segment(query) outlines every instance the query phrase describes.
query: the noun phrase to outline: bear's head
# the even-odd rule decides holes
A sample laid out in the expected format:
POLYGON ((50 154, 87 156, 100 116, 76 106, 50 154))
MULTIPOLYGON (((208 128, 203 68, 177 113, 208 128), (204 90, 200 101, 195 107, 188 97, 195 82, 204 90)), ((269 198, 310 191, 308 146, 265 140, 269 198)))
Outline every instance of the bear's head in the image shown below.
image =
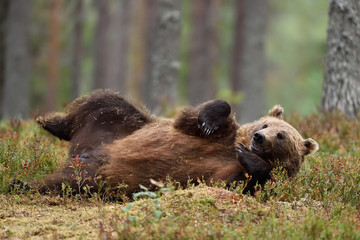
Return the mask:
POLYGON ((269 111, 269 115, 262 118, 247 125, 247 134, 250 134, 251 138, 248 146, 250 150, 262 158, 272 163, 278 160, 279 162, 284 163, 284 167, 285 167, 289 176, 296 174, 299 171, 301 164, 304 160, 304 156, 314 153, 318 150, 318 143, 311 138, 305 139, 301 136, 297 130, 284 120, 282 116, 283 110, 282 106, 276 105, 269 111))

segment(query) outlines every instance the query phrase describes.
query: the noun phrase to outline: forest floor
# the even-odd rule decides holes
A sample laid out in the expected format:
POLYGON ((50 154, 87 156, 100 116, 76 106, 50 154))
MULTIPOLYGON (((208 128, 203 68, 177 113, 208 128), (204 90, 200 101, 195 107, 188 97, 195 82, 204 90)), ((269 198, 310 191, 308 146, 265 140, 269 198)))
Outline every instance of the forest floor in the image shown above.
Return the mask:
POLYGON ((171 183, 154 194, 143 194, 151 196, 135 200, 126 199, 122 202, 113 202, 102 200, 96 196, 85 198, 81 196, 53 195, 41 195, 36 192, 22 191, 9 191, 9 183, 14 176, 21 180, 39 179, 45 174, 54 170, 66 157, 68 145, 47 134, 32 122, 0 122, 0 239, 273 239, 360 239, 360 148, 360 124, 358 120, 347 120, 336 114, 327 115, 315 115, 305 118, 293 115, 288 120, 306 137, 311 137, 317 140, 320 146, 319 152, 307 158, 300 172, 296 177, 289 179, 281 169, 276 169, 273 174, 274 179, 268 182, 264 188, 253 197, 240 194, 242 185, 234 189, 226 189, 218 185, 208 186, 202 183, 183 189, 176 189, 171 183))

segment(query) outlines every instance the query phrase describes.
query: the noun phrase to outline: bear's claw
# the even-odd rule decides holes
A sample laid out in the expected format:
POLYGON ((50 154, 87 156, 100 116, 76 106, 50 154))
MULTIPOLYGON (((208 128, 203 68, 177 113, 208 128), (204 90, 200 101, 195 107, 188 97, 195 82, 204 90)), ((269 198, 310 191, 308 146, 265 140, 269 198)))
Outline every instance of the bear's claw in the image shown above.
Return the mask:
POLYGON ((211 126, 208 124, 206 123, 208 122, 203 122, 201 125, 201 129, 202 133, 206 136, 208 136, 215 132, 218 128, 218 126, 211 126))
POLYGON ((239 142, 235 145, 235 150, 239 152, 239 153, 243 153, 245 151, 249 151, 249 150, 243 143, 239 142))
POLYGON ((231 112, 231 108, 229 104, 226 102, 222 100, 214 100, 207 102, 202 108, 199 113, 198 120, 198 125, 201 131, 204 136, 208 136, 212 134, 216 131, 223 125, 225 124, 231 112))

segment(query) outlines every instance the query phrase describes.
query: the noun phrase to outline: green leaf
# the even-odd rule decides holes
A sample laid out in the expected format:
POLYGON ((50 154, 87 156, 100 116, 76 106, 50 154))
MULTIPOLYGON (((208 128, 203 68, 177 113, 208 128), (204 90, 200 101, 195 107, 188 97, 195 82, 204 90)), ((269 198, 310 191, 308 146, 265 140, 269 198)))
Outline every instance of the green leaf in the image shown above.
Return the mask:
POLYGON ((145 196, 151 198, 156 198, 159 196, 154 192, 139 192, 137 193, 133 193, 133 197, 135 201, 138 197, 140 197, 145 196))
POLYGON ((136 219, 137 220, 135 216, 127 216, 127 219, 130 221, 134 223, 135 221, 136 223, 136 219))
POLYGON ((139 185, 140 189, 144 190, 145 191, 149 191, 147 190, 149 189, 144 186, 140 184, 139 185))
POLYGON ((122 211, 126 213, 127 212, 131 209, 131 207, 135 205, 135 203, 131 203, 129 204, 125 207, 124 207, 122 211))
POLYGON ((157 210, 153 210, 153 215, 154 213, 155 217, 159 219, 159 217, 160 219, 163 213, 162 211, 157 210))

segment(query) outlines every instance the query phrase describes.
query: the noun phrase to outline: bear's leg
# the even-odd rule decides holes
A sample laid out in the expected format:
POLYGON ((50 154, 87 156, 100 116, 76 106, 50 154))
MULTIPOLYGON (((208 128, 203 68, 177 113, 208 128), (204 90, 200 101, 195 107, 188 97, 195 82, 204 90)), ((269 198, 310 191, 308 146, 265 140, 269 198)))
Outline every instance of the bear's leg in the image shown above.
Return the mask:
POLYGON ((272 166, 257 155, 248 150, 243 144, 239 143, 235 148, 238 153, 238 159, 249 175, 250 179, 242 193, 246 195, 249 191, 251 195, 254 195, 256 183, 262 186, 271 178, 270 172, 271 174, 272 166))
POLYGON ((43 128, 55 136, 62 140, 70 141, 71 140, 70 133, 71 126, 70 122, 65 114, 62 114, 58 113, 48 117, 43 117, 41 116, 36 119, 36 122, 43 128))
POLYGON ((36 190, 43 194, 45 194, 49 192, 54 193, 60 193, 64 190, 62 186, 69 186, 73 193, 84 193, 83 187, 88 186, 90 192, 98 192, 98 186, 96 182, 97 172, 103 162, 102 160, 95 158, 89 159, 88 156, 81 156, 77 158, 69 160, 60 166, 60 168, 53 173, 47 175, 43 180, 26 183, 13 179, 10 184, 11 188, 19 187, 28 190, 36 190))
POLYGON ((79 135, 83 131, 90 132, 102 132, 107 136, 111 136, 114 138, 125 136, 142 127, 146 124, 154 121, 154 117, 141 107, 136 106, 127 101, 116 93, 110 90, 96 90, 88 95, 78 98, 67 106, 65 113, 60 113, 50 114, 44 117, 38 117, 37 122, 45 129, 55 136, 59 137, 61 139, 71 141, 73 137, 79 135))

